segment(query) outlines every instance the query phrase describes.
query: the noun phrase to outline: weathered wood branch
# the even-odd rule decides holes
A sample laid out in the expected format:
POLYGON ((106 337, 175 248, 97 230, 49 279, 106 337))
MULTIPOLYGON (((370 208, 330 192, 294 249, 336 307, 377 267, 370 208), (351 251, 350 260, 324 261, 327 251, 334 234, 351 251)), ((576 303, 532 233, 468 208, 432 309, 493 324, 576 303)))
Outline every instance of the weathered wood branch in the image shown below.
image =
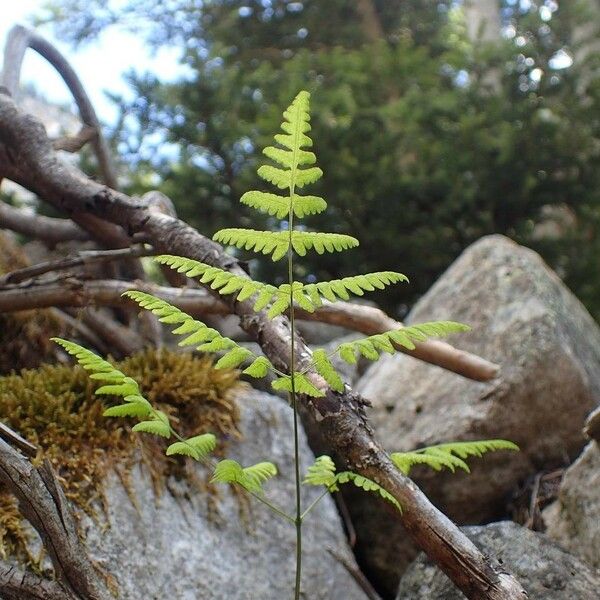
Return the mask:
MULTIPOLYGON (((27 268, 6 275, 0 279, 0 312, 11 312, 46 307, 129 306, 131 302, 121 296, 126 290, 136 289, 160 297, 195 317, 211 314, 226 315, 231 313, 231 309, 225 302, 202 289, 165 287, 140 281, 102 280, 85 280, 74 277, 57 278, 50 281, 34 281, 7 287, 4 281, 21 280, 24 275, 31 272, 27 268)), ((369 335, 401 328, 403 324, 394 320, 378 308, 345 302, 327 303, 313 313, 297 309, 296 318, 340 326, 369 335)), ((417 358, 477 381, 486 381, 498 376, 499 366, 476 355, 457 349, 445 342, 430 340, 419 344, 412 351, 397 345, 398 350, 417 358)), ((57 270, 79 264, 86 257, 77 257, 52 263, 57 270)), ((99 260, 119 256, 121 251, 111 251, 107 253, 99 251, 91 254, 90 260, 99 260)), ((40 269, 45 272, 51 263, 40 269)))
MULTIPOLYGON (((468 598, 478 600, 523 600, 527 595, 518 582, 487 557, 446 517, 434 507, 414 483, 397 470, 373 434, 364 415, 365 400, 350 393, 338 394, 329 389, 316 373, 308 374, 326 394, 323 398, 301 399, 306 412, 310 416, 309 431, 316 430, 322 440, 326 440, 332 454, 343 457, 349 468, 376 481, 395 496, 403 507, 402 520, 405 527, 418 546, 425 550, 468 598)), ((42 126, 35 120, 23 114, 9 97, 0 93, 0 176, 8 177, 41 196, 65 213, 83 209, 96 216, 120 225, 130 234, 140 233, 159 251, 190 257, 244 276, 245 272, 233 257, 224 252, 219 245, 205 238, 190 226, 172 216, 150 211, 145 203, 92 181, 60 160, 53 149, 42 126)), ((240 317, 240 324, 259 344, 276 367, 283 370, 289 370, 291 340, 289 322, 284 316, 270 321, 264 312, 254 313, 252 301, 238 302, 229 299, 230 310, 240 317)), ((310 364, 311 350, 299 339, 296 346, 297 370, 302 370, 310 364)))
POLYGON ((66 590, 59 582, 46 579, 29 571, 19 569, 14 566, 4 564, 0 564, 0 595, 5 600, 68 600, 73 599, 72 594, 66 590))
POLYGON ((49 42, 35 32, 16 24, 9 32, 4 49, 4 61, 0 85, 4 86, 12 96, 16 96, 18 90, 22 65, 26 50, 30 48, 47 60, 56 70, 66 84, 76 103, 82 122, 88 127, 94 129, 94 135, 91 141, 101 174, 105 183, 113 188, 117 188, 117 180, 116 171, 112 163, 109 150, 103 135, 98 118, 91 102, 78 76, 65 57, 49 42))
POLYGON ((51 245, 61 242, 74 240, 83 241, 90 239, 89 234, 70 220, 66 219, 48 217, 41 215, 34 214, 30 211, 17 208, 0 201, 0 228, 11 230, 29 237, 41 240, 51 245))
MULTIPOLYGON (((44 581, 43 586, 39 579, 25 578, 28 583, 22 595, 15 593, 14 598, 32 598, 49 599, 60 598, 66 600, 114 600, 101 577, 89 559, 85 547, 79 537, 69 503, 48 462, 44 462, 41 467, 36 468, 7 443, 0 439, 0 481, 18 500, 21 513, 31 524, 39 534, 51 559, 62 595, 56 595, 57 588, 49 581, 44 581)), ((6 577, 4 584, 10 594, 11 585, 18 583, 11 579, 9 570, 4 573, 6 577)))
POLYGON ((111 250, 102 250, 80 251, 75 256, 71 256, 56 260, 40 262, 30 266, 15 270, 0 276, 0 287, 9 284, 16 284, 37 277, 46 273, 66 270, 71 268, 93 264, 115 261, 120 259, 152 255, 152 251, 140 246, 111 250))

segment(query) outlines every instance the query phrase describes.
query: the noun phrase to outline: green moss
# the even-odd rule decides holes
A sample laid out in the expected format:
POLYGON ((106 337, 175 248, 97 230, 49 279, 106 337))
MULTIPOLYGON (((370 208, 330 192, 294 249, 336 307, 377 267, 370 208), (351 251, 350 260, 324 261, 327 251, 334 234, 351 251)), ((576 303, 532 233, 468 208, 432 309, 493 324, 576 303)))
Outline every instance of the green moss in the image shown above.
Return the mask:
MULTIPOLYGON (((141 460, 149 467, 156 489, 161 492, 170 475, 189 478, 207 490, 207 483, 197 480, 181 458, 164 456, 165 442, 155 437, 131 433, 131 424, 125 420, 103 418, 102 413, 107 403, 114 403, 110 397, 96 398, 93 393, 94 384, 82 369, 57 365, 45 365, 35 370, 23 370, 20 374, 0 377, 0 419, 41 449, 36 461, 48 458, 61 479, 67 495, 77 506, 92 516, 97 516, 97 507, 104 501, 102 485, 109 471, 115 470, 126 484, 132 467, 141 460)), ((210 430, 220 438, 219 450, 223 450, 227 440, 238 436, 238 410, 232 396, 239 385, 237 370, 214 370, 212 360, 165 350, 148 350, 115 364, 119 369, 136 379, 147 398, 175 419, 179 431, 186 436, 210 430)), ((32 563, 15 501, 8 493, 0 493, 0 554, 11 554, 27 562, 32 563)))

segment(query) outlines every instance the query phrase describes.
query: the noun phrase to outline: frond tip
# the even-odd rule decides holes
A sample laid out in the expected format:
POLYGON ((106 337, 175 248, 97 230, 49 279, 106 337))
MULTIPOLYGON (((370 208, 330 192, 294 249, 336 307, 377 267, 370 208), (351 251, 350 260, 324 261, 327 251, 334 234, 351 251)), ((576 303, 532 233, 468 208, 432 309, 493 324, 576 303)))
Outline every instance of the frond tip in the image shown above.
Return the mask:
POLYGON ((408 452, 397 452, 390 454, 390 458, 398 469, 406 475, 408 475, 412 467, 417 464, 423 464, 437 471, 446 468, 453 472, 458 468, 470 473, 469 465, 463 460, 471 456, 482 457, 485 452, 503 450, 518 451, 519 447, 512 442, 500 439, 448 443, 431 446, 408 452))

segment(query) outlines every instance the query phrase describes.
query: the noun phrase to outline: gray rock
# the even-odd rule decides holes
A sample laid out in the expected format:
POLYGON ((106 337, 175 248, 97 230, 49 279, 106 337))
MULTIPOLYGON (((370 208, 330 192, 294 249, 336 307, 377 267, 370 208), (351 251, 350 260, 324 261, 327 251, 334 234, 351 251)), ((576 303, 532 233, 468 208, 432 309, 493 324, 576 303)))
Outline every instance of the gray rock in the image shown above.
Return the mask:
POLYGON ((543 517, 547 527, 546 533, 570 551, 586 560, 596 568, 600 568, 600 449, 596 442, 591 442, 577 460, 566 472, 561 485, 558 500, 544 510, 543 517))
MULTIPOLYGON (((493 381, 480 384, 401 354, 383 357, 366 372, 356 389, 374 403, 370 416, 378 437, 389 451, 408 450, 445 441, 502 438, 517 442, 523 450, 519 453, 502 452, 471 461, 472 473, 439 473, 417 468, 411 473, 435 504, 460 524, 476 524, 502 517, 508 495, 521 479, 544 468, 552 468, 577 455, 585 443, 581 430, 586 416, 600 401, 600 329, 585 309, 536 253, 500 236, 487 236, 467 249, 417 304, 406 320, 411 323, 442 319, 456 320, 472 325, 473 331, 451 337, 450 343, 501 365, 500 377, 493 381)), ((415 553, 402 532, 383 513, 375 511, 367 498, 356 497, 357 506, 351 506, 359 536, 359 557, 365 569, 388 591, 394 589, 399 575, 415 553)))
MULTIPOLYGON (((531 600, 597 600, 600 587, 600 575, 582 561, 561 548, 543 534, 532 532, 512 522, 501 522, 481 527, 465 527, 464 531, 484 552, 501 560, 504 567, 516 577, 528 593, 531 600)), ((396 600, 461 600, 465 597, 438 568, 431 563, 421 554, 402 577, 396 600)))
MULTIPOLYGON (((253 499, 248 523, 240 516, 239 503, 225 486, 221 487, 217 520, 211 515, 206 496, 177 482, 172 483, 188 495, 165 493, 156 499, 148 474, 141 469, 133 474, 132 482, 139 509, 135 508, 122 485, 115 478, 107 488, 109 528, 84 518, 83 525, 84 535, 93 557, 115 577, 119 586, 121 600, 161 600, 168 597, 183 600, 211 599, 252 600, 266 599, 281 600, 292 597, 295 562, 294 552, 295 530, 291 524, 276 517, 253 499)), ((268 498, 277 505, 291 512, 294 501, 291 410, 276 397, 249 391, 239 398, 245 441, 231 445, 229 456, 247 465, 267 459, 278 464, 281 475, 268 484, 268 498)), ((338 516, 331 498, 325 498, 307 520, 303 531, 304 559, 303 581, 304 597, 313 600, 364 600, 365 596, 341 564, 330 554, 329 548, 353 563, 338 516)), ((304 470, 314 459, 303 436, 301 442, 302 464, 304 470)), ((306 491, 304 498, 305 505, 321 491, 315 488, 306 491)))

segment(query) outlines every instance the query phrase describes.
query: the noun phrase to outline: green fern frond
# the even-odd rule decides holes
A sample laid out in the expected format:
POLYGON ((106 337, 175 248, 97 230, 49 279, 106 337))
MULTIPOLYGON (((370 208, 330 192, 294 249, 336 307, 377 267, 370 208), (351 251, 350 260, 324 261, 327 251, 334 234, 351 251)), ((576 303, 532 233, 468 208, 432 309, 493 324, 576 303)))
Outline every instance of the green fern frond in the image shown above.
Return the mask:
POLYGON ((115 368, 108 362, 89 350, 77 344, 61 338, 55 337, 50 339, 61 346, 67 353, 76 358, 79 365, 85 369, 92 372, 91 378, 110 382, 116 385, 121 385, 126 381, 126 376, 120 371, 115 368))
MULTIPOLYGON (((231 228, 220 230, 214 234, 213 240, 225 244, 267 255, 271 253, 273 262, 279 260, 285 256, 289 248, 289 232, 285 231, 276 232, 251 230, 247 229, 231 228)), ((339 234, 316 232, 293 231, 291 238, 293 250, 300 256, 305 256, 309 250, 313 249, 318 253, 341 251, 359 246, 359 241, 351 236, 339 234)))
POLYGON ((482 457, 485 452, 504 450, 518 451, 519 447, 511 441, 497 439, 480 441, 447 443, 423 448, 409 452, 400 452, 392 453, 390 457, 398 469, 407 475, 414 464, 424 464, 437 471, 446 468, 454 472, 457 467, 470 472, 469 465, 463 460, 470 456, 482 457))
POLYGON ((300 219, 307 215, 319 214, 327 208, 327 204, 323 198, 311 195, 302 196, 294 194, 292 202, 289 196, 284 196, 258 191, 248 191, 241 197, 240 202, 277 218, 282 219, 288 216, 290 211, 290 202, 294 215, 300 219))
POLYGON ((316 458, 314 463, 308 468, 307 473, 303 481, 304 484, 317 486, 324 485, 329 488, 335 485, 336 481, 336 467, 332 459, 327 455, 323 455, 316 458))
MULTIPOLYGON (((310 381, 306 376, 299 372, 294 372, 294 386, 296 394, 304 394, 313 397, 323 397, 325 394, 310 382, 310 381)), ((292 383, 291 376, 285 375, 274 380, 271 385, 277 391, 283 391, 292 392, 292 383)))
POLYGON ((152 418, 149 420, 142 421, 133 426, 132 431, 137 432, 143 432, 167 438, 171 438, 171 429, 168 416, 163 412, 159 410, 152 410, 152 418))
POLYGON ((352 482, 356 486, 368 492, 372 492, 377 494, 387 501, 394 505, 401 513, 402 511, 401 506, 395 497, 377 483, 361 475, 348 471, 337 473, 336 480, 336 484, 343 484, 348 482, 352 482))
POLYGON ((228 271, 191 259, 170 255, 160 255, 153 259, 160 264, 165 265, 191 278, 198 278, 201 283, 208 285, 214 290, 218 290, 220 294, 225 295, 237 293, 237 301, 243 301, 258 293, 262 294, 268 292, 269 299, 277 292, 277 288, 271 285, 255 281, 243 276, 234 275, 228 271))
POLYGON ((255 493, 263 493, 262 487, 265 482, 277 474, 277 468, 273 463, 267 462, 263 462, 244 468, 237 461, 230 459, 226 459, 219 462, 215 467, 212 482, 227 483, 237 483, 249 491, 255 493))
POLYGON ((215 449, 216 445, 216 437, 212 434, 208 433, 189 438, 172 444, 167 448, 166 453, 168 456, 176 454, 190 456, 199 462, 203 459, 215 449))
POLYGON ((273 370, 273 366, 267 358, 263 356, 259 356, 246 368, 241 372, 254 378, 261 378, 266 376, 270 370, 273 370))
POLYGON ((159 317, 159 321, 170 324, 178 324, 177 328, 173 330, 174 334, 188 336, 179 342, 179 346, 196 346, 197 350, 205 352, 213 352, 228 351, 216 364, 215 368, 224 368, 237 366, 246 360, 255 356, 252 352, 240 346, 232 340, 220 334, 217 330, 210 328, 200 321, 194 319, 176 307, 163 300, 144 292, 134 291, 129 291, 122 294, 159 317))
POLYGON ((340 393, 344 391, 344 384, 342 380, 329 358, 326 351, 322 349, 318 349, 313 352, 313 364, 317 372, 322 376, 332 389, 340 393))
POLYGON ((463 324, 450 321, 435 321, 409 326, 375 335, 352 342, 341 344, 336 350, 341 358, 351 364, 355 364, 357 359, 357 352, 370 360, 378 360, 382 351, 392 354, 397 351, 393 344, 397 344, 411 350, 415 348, 415 342, 422 342, 431 337, 443 337, 453 333, 469 331, 470 327, 463 324))
POLYGON ((303 291, 308 295, 315 306, 317 307, 321 305, 321 297, 334 303, 337 299, 350 300, 350 293, 359 296, 363 296, 365 291, 373 291, 376 289, 383 289, 388 285, 394 284, 400 282, 408 281, 407 276, 396 272, 387 271, 383 272, 378 272, 311 284, 307 284, 303 286, 303 291))

